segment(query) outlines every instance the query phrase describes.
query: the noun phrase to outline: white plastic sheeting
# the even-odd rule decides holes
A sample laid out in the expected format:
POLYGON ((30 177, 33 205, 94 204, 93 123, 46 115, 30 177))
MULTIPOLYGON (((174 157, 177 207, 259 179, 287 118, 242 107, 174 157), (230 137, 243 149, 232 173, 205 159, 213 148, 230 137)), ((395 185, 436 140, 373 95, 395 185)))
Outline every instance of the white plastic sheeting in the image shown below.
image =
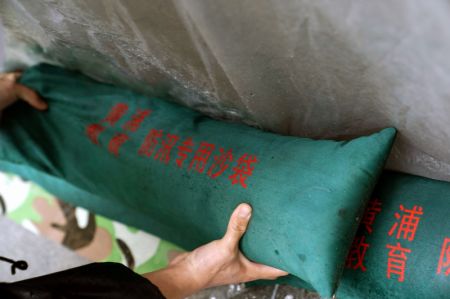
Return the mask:
POLYGON ((33 63, 42 59, 78 69, 96 78, 133 88, 148 94, 172 96, 175 100, 214 116, 239 120, 283 134, 321 138, 340 138, 363 134, 388 126, 395 126, 400 132, 388 165, 389 168, 434 178, 450 180, 450 3, 446 0, 423 1, 419 0, 377 1, 343 0, 339 1, 273 0, 182 1, 116 0, 39 1, 23 0, 0 0, 0 14, 4 24, 7 41, 7 67, 33 63))
POLYGON ((4 63, 5 56, 4 51, 4 40, 3 35, 4 35, 2 26, 0 21, 0 70, 3 67, 4 63))

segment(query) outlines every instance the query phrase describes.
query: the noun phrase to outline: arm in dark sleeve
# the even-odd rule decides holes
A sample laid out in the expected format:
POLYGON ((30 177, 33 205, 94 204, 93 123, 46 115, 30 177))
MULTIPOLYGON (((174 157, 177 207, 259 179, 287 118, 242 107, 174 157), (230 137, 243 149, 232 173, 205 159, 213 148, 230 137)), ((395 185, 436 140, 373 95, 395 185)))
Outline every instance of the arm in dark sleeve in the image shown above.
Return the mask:
POLYGON ((0 298, 19 299, 31 298, 36 299, 62 298, 67 299, 75 298, 80 299, 101 298, 116 299, 129 298, 138 299, 142 298, 149 299, 156 299, 165 298, 161 293, 158 288, 145 278, 135 273, 123 265, 116 263, 94 263, 91 264, 55 273, 22 281, 11 283, 0 283, 0 298))

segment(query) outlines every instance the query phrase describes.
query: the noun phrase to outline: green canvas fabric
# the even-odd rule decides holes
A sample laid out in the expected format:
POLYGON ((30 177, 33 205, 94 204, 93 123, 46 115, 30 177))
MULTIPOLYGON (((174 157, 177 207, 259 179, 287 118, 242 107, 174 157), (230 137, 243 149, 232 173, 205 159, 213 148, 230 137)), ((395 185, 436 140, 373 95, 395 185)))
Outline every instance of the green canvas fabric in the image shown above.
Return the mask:
POLYGON ((348 257, 346 268, 337 293, 337 299, 358 298, 406 298, 410 299, 419 298, 450 298, 450 183, 415 176, 392 172, 384 172, 367 209, 348 257))
POLYGON ((286 270, 294 276, 297 284, 315 289, 324 296, 331 296, 335 290, 344 265, 346 255, 355 234, 361 214, 390 150, 396 130, 391 127, 369 136, 341 142, 276 135, 243 125, 216 121, 190 109, 156 98, 150 98, 116 87, 94 81, 80 74, 49 65, 39 65, 27 70, 20 79, 22 83, 38 91, 49 103, 49 111, 41 113, 21 103, 6 109, 2 120, 1 129, 0 167, 4 170, 18 173, 40 184, 63 199, 83 206, 107 216, 144 229, 189 250, 223 235, 231 212, 241 201, 253 205, 254 211, 249 229, 241 243, 242 250, 250 259, 286 270))

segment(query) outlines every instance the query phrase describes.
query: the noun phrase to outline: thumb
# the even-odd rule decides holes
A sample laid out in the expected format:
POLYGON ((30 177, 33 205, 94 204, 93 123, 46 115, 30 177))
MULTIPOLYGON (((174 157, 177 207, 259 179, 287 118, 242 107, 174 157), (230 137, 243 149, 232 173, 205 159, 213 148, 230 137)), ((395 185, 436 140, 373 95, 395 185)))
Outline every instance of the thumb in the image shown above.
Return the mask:
POLYGON ((25 86, 21 84, 16 83, 14 88, 16 93, 17 97, 23 100, 29 104, 33 107, 39 110, 46 110, 48 107, 47 103, 42 100, 36 92, 25 86))
POLYGON ((243 204, 238 205, 231 215, 225 235, 222 239, 227 245, 230 248, 237 248, 239 241, 244 234, 247 228, 249 221, 251 217, 252 209, 250 205, 245 203, 241 203, 243 204))

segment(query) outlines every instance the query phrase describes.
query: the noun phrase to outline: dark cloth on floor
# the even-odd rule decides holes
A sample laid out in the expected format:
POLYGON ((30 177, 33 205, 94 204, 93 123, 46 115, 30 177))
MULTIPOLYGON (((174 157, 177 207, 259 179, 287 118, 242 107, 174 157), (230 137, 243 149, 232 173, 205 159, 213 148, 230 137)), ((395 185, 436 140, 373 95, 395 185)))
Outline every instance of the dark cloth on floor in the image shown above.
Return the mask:
POLYGON ((0 298, 15 299, 23 299, 27 298, 39 299, 60 298, 69 299, 73 298, 82 299, 99 298, 118 299, 127 298, 138 299, 142 298, 149 299, 156 299, 165 298, 161 293, 158 288, 149 281, 121 264, 120 263, 95 263, 59 272, 39 277, 12 283, 0 283, 0 298))

